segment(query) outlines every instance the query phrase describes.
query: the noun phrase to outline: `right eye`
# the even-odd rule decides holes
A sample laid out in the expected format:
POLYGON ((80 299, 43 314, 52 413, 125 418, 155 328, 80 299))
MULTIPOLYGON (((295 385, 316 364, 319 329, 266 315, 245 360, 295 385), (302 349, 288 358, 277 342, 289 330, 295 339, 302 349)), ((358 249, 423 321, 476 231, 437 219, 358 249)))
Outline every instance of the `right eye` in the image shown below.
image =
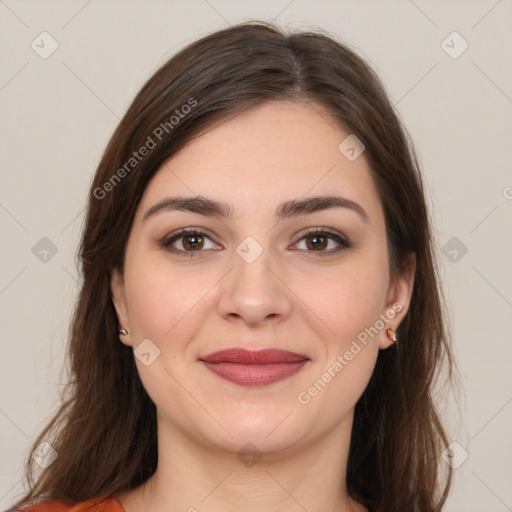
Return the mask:
POLYGON ((172 233, 159 243, 160 245, 170 252, 184 256, 188 256, 193 257, 199 255, 193 253, 199 253, 203 252, 203 249, 215 250, 216 245, 206 233, 195 228, 182 228, 176 232, 172 233), (209 247, 205 247, 205 244, 209 241, 213 245, 209 247))

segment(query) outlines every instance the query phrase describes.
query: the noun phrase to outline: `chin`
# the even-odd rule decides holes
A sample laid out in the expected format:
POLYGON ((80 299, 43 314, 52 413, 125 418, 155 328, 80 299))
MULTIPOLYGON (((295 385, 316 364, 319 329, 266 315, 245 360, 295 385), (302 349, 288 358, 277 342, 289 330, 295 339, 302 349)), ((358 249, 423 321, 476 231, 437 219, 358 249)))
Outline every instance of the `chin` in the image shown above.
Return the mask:
POLYGON ((231 435, 226 433, 218 439, 212 441, 221 448, 238 453, 247 443, 254 445, 255 449, 267 453, 287 451, 306 435, 309 430, 303 421, 301 425, 297 424, 298 415, 294 414, 291 408, 288 410, 282 407, 274 407, 270 410, 265 411, 260 407, 254 407, 252 412, 246 407, 240 410, 240 414, 230 415, 229 419, 221 423, 231 435))

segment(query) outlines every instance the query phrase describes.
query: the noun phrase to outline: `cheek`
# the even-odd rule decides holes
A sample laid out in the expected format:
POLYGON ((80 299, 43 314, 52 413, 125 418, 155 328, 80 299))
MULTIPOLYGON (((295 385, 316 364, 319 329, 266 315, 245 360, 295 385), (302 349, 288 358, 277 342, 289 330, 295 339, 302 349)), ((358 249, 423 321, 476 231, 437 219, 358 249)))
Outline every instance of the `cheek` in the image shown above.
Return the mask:
POLYGON ((364 391, 371 377, 379 352, 377 335, 371 329, 379 318, 385 290, 383 284, 384 276, 369 271, 367 266, 365 271, 340 272, 334 277, 325 280, 322 286, 316 288, 314 293, 309 291, 309 305, 329 328, 324 337, 319 340, 323 342, 323 352, 313 379, 306 381, 298 397, 301 404, 307 405, 304 412, 317 417, 327 417, 332 424, 339 422, 355 405, 364 391))
POLYGON ((308 304, 330 329, 331 333, 337 343, 343 344, 357 336, 360 332, 374 324, 382 310, 386 293, 386 276, 378 266, 373 267, 366 264, 359 266, 351 266, 325 276, 320 280, 316 278, 314 288, 309 281, 303 283, 304 296, 308 297, 308 304))
POLYGON ((150 258, 134 260, 131 266, 126 265, 126 287, 130 320, 136 347, 142 340, 149 339, 157 346, 161 356, 147 367, 136 357, 136 363, 139 375, 146 390, 151 398, 158 404, 169 393, 176 397, 181 397, 181 388, 177 382, 168 376, 172 374, 180 383, 186 381, 186 372, 187 346, 190 340, 194 339, 201 327, 202 323, 200 316, 204 314, 205 295, 211 285, 203 272, 180 272, 176 269, 150 258))
POLYGON ((149 258, 145 260, 133 261, 132 267, 126 267, 126 287, 128 302, 128 309, 134 332, 141 336, 163 341, 179 323, 181 328, 194 314, 194 310, 208 289, 208 280, 199 272, 189 272, 185 274, 149 258))
MULTIPOLYGON (((323 278, 316 281, 317 286, 308 288, 307 283, 303 282, 303 293, 307 294, 309 306, 329 329, 324 331, 323 341, 325 358, 321 358, 321 369, 323 373, 316 376, 319 380, 318 385, 313 382, 313 394, 325 385, 324 405, 336 403, 341 407, 337 413, 340 418, 348 408, 355 404, 365 389, 373 371, 379 351, 378 344, 378 330, 374 330, 376 323, 379 319, 385 300, 387 288, 387 274, 381 263, 377 259, 361 258, 323 278)), ((318 407, 322 407, 319 400, 318 407)))

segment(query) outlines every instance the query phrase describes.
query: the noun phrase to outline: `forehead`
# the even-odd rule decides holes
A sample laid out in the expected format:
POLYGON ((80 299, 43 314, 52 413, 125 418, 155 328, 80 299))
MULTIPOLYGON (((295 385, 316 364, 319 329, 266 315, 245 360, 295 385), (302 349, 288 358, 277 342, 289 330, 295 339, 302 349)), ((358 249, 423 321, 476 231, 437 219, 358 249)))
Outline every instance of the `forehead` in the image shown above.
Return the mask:
POLYGON ((355 160, 350 160, 340 151, 339 146, 351 133, 335 122, 333 116, 320 105, 306 102, 272 101, 245 112, 232 119, 219 123, 186 145, 160 168, 147 186, 139 208, 139 213, 170 194, 205 195, 233 203, 236 214, 255 213, 256 209, 271 208, 284 201, 305 196, 338 193, 360 203, 372 216, 381 213, 380 202, 364 153, 355 160))

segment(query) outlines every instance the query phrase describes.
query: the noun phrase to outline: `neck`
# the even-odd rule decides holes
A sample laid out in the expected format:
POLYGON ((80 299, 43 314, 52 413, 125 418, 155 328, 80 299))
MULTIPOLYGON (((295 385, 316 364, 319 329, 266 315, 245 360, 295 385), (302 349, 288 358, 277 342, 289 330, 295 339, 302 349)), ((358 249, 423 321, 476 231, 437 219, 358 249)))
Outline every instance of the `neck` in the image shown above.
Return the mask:
POLYGON ((307 445, 278 451, 243 455, 201 444, 159 418, 158 429, 159 460, 157 469, 150 479, 134 491, 120 494, 119 499, 126 512, 138 512, 144 510, 163 512, 170 510, 225 512, 244 510, 244 512, 290 512, 299 510, 321 512, 361 512, 367 510, 348 496, 346 485, 346 471, 352 421, 350 416, 321 439, 309 441, 307 445))

